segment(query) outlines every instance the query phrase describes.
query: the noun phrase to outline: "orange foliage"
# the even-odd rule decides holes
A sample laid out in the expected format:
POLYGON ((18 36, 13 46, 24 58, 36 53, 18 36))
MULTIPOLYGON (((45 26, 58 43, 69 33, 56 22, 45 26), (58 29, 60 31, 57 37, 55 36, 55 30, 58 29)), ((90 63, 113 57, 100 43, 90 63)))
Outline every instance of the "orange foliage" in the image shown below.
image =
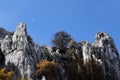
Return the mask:
POLYGON ((44 75, 45 75, 45 76, 50 78, 51 77, 56 77, 57 73, 57 64, 55 62, 51 61, 44 60, 42 61, 37 65, 36 76, 39 76, 37 77, 44 75))
POLYGON ((0 70, 0 80, 11 80, 12 78, 13 71, 10 71, 6 73, 5 70, 6 72, 6 68, 4 68, 0 70))

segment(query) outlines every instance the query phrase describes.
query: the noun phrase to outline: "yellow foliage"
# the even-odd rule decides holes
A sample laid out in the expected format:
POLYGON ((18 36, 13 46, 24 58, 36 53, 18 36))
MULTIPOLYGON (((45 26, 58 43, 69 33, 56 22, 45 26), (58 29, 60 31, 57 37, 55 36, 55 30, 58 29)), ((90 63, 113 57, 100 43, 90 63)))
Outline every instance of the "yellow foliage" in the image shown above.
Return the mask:
POLYGON ((44 73, 45 76, 50 78, 51 77, 56 77, 57 73, 57 64, 55 62, 51 61, 44 60, 40 62, 37 66, 36 75, 39 76, 43 75, 44 73))
POLYGON ((12 75, 14 72, 13 71, 5 72, 6 70, 6 68, 4 68, 0 70, 0 80, 11 80, 12 79, 12 75))

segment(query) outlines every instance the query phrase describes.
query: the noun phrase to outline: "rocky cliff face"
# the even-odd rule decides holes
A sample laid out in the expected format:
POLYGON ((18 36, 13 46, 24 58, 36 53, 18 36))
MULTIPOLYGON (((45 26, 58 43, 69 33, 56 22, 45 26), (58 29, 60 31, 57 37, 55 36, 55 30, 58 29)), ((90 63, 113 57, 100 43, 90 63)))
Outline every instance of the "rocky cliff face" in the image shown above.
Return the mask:
MULTIPOLYGON (((14 80, 15 80, 18 78, 27 78, 30 80, 37 80, 36 76, 35 75, 35 70, 36 66, 40 60, 46 59, 52 61, 50 60, 57 62, 61 71, 61 74, 58 80, 64 80, 69 79, 68 76, 63 76, 67 74, 64 69, 64 62, 65 64, 71 61, 84 59, 83 60, 84 66, 88 61, 89 60, 95 60, 101 66, 103 71, 106 78, 106 80, 120 80, 120 61, 118 52, 116 48, 113 40, 108 34, 101 32, 97 33, 95 43, 92 44, 86 41, 80 42, 81 43, 76 43, 74 48, 69 48, 66 52, 66 54, 62 55, 61 54, 57 48, 56 49, 52 47, 40 47, 40 46, 35 44, 32 39, 27 33, 26 26, 24 23, 20 23, 17 27, 16 31, 14 33, 8 32, 3 29, 0 29, 0 35, 1 43, 0 41, 1 46, 0 50, 0 63, 1 67, 3 66, 7 66, 9 70, 13 70, 15 72, 14 76, 14 80)), ((80 65, 77 65, 78 71, 80 70, 80 65)))
POLYGON ((33 41, 32 40, 30 36, 28 36, 26 29, 26 25, 22 23, 20 23, 17 28, 13 35, 12 36, 8 35, 6 35, 6 36, 2 42, 1 45, 1 49, 5 56, 5 65, 9 67, 9 69, 11 69, 16 72, 14 73, 17 75, 14 75, 18 77, 16 78, 21 78, 22 76, 22 78, 26 77, 30 80, 33 80, 34 79, 35 67, 37 63, 36 60, 37 62, 36 58, 36 54, 33 41))
POLYGON ((101 56, 100 60, 101 58, 103 68, 106 76, 107 78, 107 80, 109 80, 111 78, 113 80, 120 80, 120 68, 119 55, 114 43, 113 39, 107 34, 100 32, 98 33, 97 33, 96 37, 96 41, 94 45, 94 47, 98 48, 99 49, 96 53, 98 54, 99 52, 101 56))
MULTIPOLYGON (((4 39, 6 35, 8 35, 12 36, 13 34, 14 33, 4 30, 6 29, 0 28, 0 45, 4 39)), ((0 49, 0 68, 4 66, 5 66, 5 57, 2 51, 1 52, 1 47, 0 49)))

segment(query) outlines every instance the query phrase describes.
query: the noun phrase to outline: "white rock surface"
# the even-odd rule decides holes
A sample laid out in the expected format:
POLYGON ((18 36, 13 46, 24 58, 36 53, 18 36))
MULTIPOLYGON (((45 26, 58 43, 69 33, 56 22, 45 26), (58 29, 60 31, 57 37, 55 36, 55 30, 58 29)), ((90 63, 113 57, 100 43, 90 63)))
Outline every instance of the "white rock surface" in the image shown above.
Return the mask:
MULTIPOLYGON (((40 47, 40 46, 35 44, 32 39, 27 33, 26 26, 24 23, 20 23, 17 27, 17 28, 13 35, 8 35, 12 33, 7 32, 2 29, 3 31, 4 32, 0 33, 0 36, 2 36, 0 39, 1 49, 2 53, 1 51, 0 58, 3 53, 5 57, 5 65, 9 67, 9 69, 15 71, 15 77, 17 77, 13 80, 16 80, 16 78, 28 78, 28 80, 37 80, 35 77, 35 68, 37 64, 40 60, 46 59, 51 60, 58 62, 58 64, 61 70, 61 75, 63 71, 63 73, 65 73, 64 69, 61 64, 65 65, 63 63, 65 59, 65 64, 67 64, 67 58, 68 59, 70 56, 70 60, 68 60, 69 61, 71 61, 74 56, 74 59, 72 60, 79 59, 83 59, 84 63, 86 63, 88 59, 93 59, 98 62, 99 62, 102 67, 104 71, 105 76, 112 78, 110 79, 113 80, 120 80, 120 60, 119 55, 114 43, 113 39, 108 34, 101 32, 97 33, 96 36, 96 40, 94 44, 92 44, 86 41, 84 41, 76 45, 75 49, 73 49, 73 53, 72 56, 64 55, 63 55, 59 53, 59 49, 56 49, 56 51, 52 51, 52 47, 44 47, 46 46, 40 47), (59 61, 62 59, 64 59, 63 61, 59 61), (4 34, 4 36, 1 35, 4 34), (60 57, 63 56, 63 58, 60 57), (5 34, 6 33, 8 34, 5 34)), ((62 79, 65 80, 64 77, 65 74, 64 74, 62 79)), ((0 59, 1 62, 4 59, 0 59)), ((79 69, 77 70, 80 70, 80 66, 79 69)), ((3 62, 4 64, 4 61, 3 62)))
POLYGON ((33 42, 29 36, 27 35, 26 26, 24 23, 20 23, 17 28, 15 32, 12 37, 10 36, 6 36, 4 40, 2 41, 1 45, 1 49, 5 56, 5 63, 8 67, 10 63, 11 64, 14 64, 15 68, 18 68, 19 72, 19 75, 16 75, 16 76, 24 78, 25 77, 26 77, 30 80, 34 80, 35 67, 37 63, 36 56, 36 54, 33 42))

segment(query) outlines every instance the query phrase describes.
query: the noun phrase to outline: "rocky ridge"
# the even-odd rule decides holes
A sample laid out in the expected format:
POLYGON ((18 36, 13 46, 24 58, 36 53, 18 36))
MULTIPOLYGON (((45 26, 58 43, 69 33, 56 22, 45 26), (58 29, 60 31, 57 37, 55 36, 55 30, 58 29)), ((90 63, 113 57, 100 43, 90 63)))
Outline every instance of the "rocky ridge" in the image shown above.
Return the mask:
MULTIPOLYGON (((35 69, 38 62, 45 59, 48 60, 58 62, 58 63, 67 63, 72 60, 78 60, 83 59, 84 65, 89 61, 87 60, 95 60, 101 66, 103 71, 106 78, 106 80, 120 80, 120 61, 119 54, 112 38, 111 36, 107 34, 102 32, 97 33, 95 39, 96 37, 95 43, 92 44, 86 41, 81 41, 83 42, 76 43, 74 48, 72 48, 71 52, 67 52, 70 54, 66 54, 62 56, 58 49, 53 50, 53 47, 42 47, 34 43, 32 39, 28 34, 26 28, 26 24, 22 23, 19 23, 16 30, 14 33, 8 32, 3 29, 0 29, 0 36, 1 42, 0 41, 1 46, 0 57, 1 64, 0 62, 1 67, 3 66, 7 66, 9 70, 13 70, 15 72, 14 76, 14 80, 15 80, 18 78, 26 78, 26 77, 30 80, 37 80, 36 76, 35 75, 35 69)), ((59 67, 61 70, 61 75, 60 75, 62 78, 59 77, 58 80, 69 80, 68 76, 63 76, 67 74, 66 72, 65 74, 64 67, 60 64, 59 67)), ((78 72, 80 69, 78 64, 78 66, 78 72)))

